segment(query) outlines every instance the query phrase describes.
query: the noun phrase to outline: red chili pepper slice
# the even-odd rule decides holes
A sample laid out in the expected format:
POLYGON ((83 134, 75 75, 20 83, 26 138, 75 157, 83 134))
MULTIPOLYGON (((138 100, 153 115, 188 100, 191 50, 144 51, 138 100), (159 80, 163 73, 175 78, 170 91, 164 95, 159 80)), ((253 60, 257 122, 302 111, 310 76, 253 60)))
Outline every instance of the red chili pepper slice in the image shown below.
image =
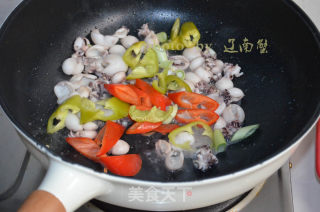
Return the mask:
POLYGON ((102 142, 105 132, 106 125, 105 124, 103 128, 101 128, 101 129, 98 133, 95 139, 94 138, 95 143, 99 145, 99 147, 102 143, 102 142))
POLYGON ((158 132, 164 135, 168 134, 169 133, 175 129, 180 127, 179 125, 175 124, 163 124, 153 130, 154 132, 158 132))
POLYGON ((137 105, 139 105, 140 100, 137 93, 128 85, 118 84, 104 84, 104 86, 108 91, 111 94, 121 100, 130 104, 137 105))
POLYGON ((150 98, 148 94, 140 89, 136 87, 133 85, 129 85, 136 93, 137 94, 140 101, 139 100, 139 105, 146 106, 146 107, 150 107, 150 108, 152 107, 152 103, 150 98))
POLYGON ((144 111, 148 110, 148 111, 152 109, 152 106, 150 107, 142 105, 138 105, 137 107, 136 105, 136 109, 144 111))
POLYGON ((143 91, 149 95, 151 102, 154 106, 156 106, 162 110, 164 110, 165 112, 166 106, 172 105, 171 104, 171 100, 167 97, 156 90, 150 85, 146 82, 140 79, 136 79, 136 81, 135 86, 143 91))
POLYGON ((182 91, 182 92, 171 93, 167 95, 173 102, 177 104, 181 107, 189 109, 206 109, 211 111, 215 111, 219 106, 219 104, 215 101, 212 99, 206 96, 199 94, 191 92, 182 91))
POLYGON ((135 122, 126 132, 126 134, 141 134, 146 133, 152 131, 157 128, 163 123, 161 122, 156 123, 146 122, 135 122))
POLYGON ((116 143, 121 137, 123 135, 125 128, 121 125, 117 123, 111 121, 107 121, 105 127, 105 132, 102 141, 102 145, 100 150, 97 154, 97 156, 100 156, 106 154, 116 143))
POLYGON ((217 121, 219 117, 219 115, 214 112, 208 110, 200 109, 184 109, 182 110, 178 110, 177 114, 175 118, 178 122, 183 123, 188 123, 198 121, 202 121, 209 125, 211 125, 217 121))
POLYGON ((93 161, 98 162, 99 162, 99 158, 97 157, 96 156, 100 149, 99 145, 98 145, 91 139, 83 137, 67 137, 66 140, 68 144, 69 144, 81 154, 93 161))
POLYGON ((114 156, 108 156, 106 157, 104 156, 100 158, 100 162, 111 172, 118 175, 123 176, 133 176, 137 174, 140 170, 142 165, 142 161, 140 156, 137 154, 126 154, 128 155, 114 156))
POLYGON ((80 137, 69 137, 65 140, 81 154, 88 158, 88 159, 92 160, 101 164, 105 167, 111 172, 118 175, 125 176, 133 176, 137 174, 141 169, 142 163, 141 157, 137 154, 130 154, 118 156, 111 156, 103 155, 99 157, 96 156, 100 149, 99 145, 96 144, 92 139, 80 137))

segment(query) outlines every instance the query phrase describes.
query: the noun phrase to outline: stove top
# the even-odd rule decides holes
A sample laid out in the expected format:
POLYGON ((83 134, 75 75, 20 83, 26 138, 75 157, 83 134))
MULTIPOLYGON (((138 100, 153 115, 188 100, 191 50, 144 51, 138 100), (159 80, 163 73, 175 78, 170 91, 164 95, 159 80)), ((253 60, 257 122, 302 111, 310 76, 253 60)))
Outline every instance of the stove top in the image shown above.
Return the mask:
MULTIPOLYGON (((294 155, 283 167, 268 179, 259 193, 254 195, 256 196, 241 212, 292 212, 319 211, 320 203, 319 199, 320 193, 320 183, 316 177, 314 166, 314 146, 315 130, 313 129, 305 139, 294 155)), ((0 211, 16 211, 28 195, 38 187, 45 173, 45 170, 36 159, 27 152, 19 137, 7 119, 3 111, 0 108, 0 142, 1 146, 0 151, 0 211)), ((234 212, 238 211, 237 207, 242 208, 243 204, 250 194, 247 193, 221 204, 195 210, 204 212, 209 211, 224 211, 230 209, 229 212, 234 212)), ((320 0, 293 0, 300 6, 301 6, 312 19, 316 25, 320 28, 320 0)), ((121 208, 94 200, 77 210, 77 212, 100 212, 107 209, 109 211, 137 211, 121 208)), ((0 0, 0 26, 10 13, 22 0, 0 0)))

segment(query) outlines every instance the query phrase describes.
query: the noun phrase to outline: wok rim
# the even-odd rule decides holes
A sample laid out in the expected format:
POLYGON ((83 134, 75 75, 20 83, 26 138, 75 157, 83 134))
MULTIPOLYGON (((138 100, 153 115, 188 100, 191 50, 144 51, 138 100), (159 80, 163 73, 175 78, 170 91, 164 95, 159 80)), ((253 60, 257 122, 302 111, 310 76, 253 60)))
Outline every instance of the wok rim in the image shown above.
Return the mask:
MULTIPOLYGON (((142 182, 144 185, 175 186, 193 186, 222 182, 235 178, 240 177, 258 170, 264 166, 267 166, 272 163, 292 149, 295 146, 299 144, 315 125, 320 116, 320 102, 319 102, 313 114, 305 125, 296 135, 291 141, 291 143, 279 149, 261 161, 257 161, 256 163, 245 168, 231 173, 206 179, 177 182, 167 182, 126 178, 119 176, 111 175, 96 171, 88 167, 75 163, 65 161, 60 157, 50 152, 46 147, 39 145, 37 141, 33 139, 29 132, 22 127, 12 114, 9 108, 5 105, 3 97, 0 95, 0 107, 5 113, 11 123, 20 134, 34 147, 42 153, 48 156, 52 160, 61 162, 65 165, 85 172, 96 176, 97 177, 114 182, 136 185, 141 185, 142 182)), ((291 0, 285 0, 281 2, 297 13, 312 33, 315 41, 320 49, 320 32, 313 22, 309 17, 296 3, 291 0)), ((6 30, 10 25, 11 21, 13 21, 15 17, 31 0, 24 0, 17 5, 0 27, 0 39, 5 34, 6 30)))

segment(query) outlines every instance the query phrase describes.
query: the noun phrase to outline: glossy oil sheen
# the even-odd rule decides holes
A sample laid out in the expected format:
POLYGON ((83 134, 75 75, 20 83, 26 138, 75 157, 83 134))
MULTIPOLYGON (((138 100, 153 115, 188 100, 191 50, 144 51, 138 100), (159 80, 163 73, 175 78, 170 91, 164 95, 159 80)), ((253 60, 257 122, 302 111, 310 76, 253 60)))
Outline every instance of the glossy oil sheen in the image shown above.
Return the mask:
POLYGON ((239 79, 234 80, 235 86, 241 88, 246 95, 242 102, 246 115, 245 125, 260 123, 260 129, 251 137, 240 143, 229 146, 226 152, 218 155, 219 165, 205 173, 194 170, 189 159, 185 163, 183 171, 169 174, 153 152, 154 140, 140 136, 125 136, 124 139, 132 145, 131 153, 140 153, 143 159, 143 168, 135 178, 144 180, 168 182, 192 181, 220 176, 236 172, 260 163, 286 149, 298 139, 315 121, 319 114, 320 84, 320 63, 319 34, 309 20, 292 2, 276 0, 265 1, 247 0, 226 1, 222 0, 198 1, 194 0, 182 1, 143 1, 71 0, 67 1, 27 0, 22 3, 9 18, 0 31, 0 104, 14 123, 30 137, 53 153, 72 163, 78 163, 102 172, 101 167, 83 157, 70 147, 64 140, 67 134, 65 131, 51 135, 46 134, 46 125, 48 118, 56 107, 56 98, 52 90, 56 82, 70 78, 62 73, 61 66, 62 61, 71 55, 73 42, 77 36, 87 36, 94 27, 101 29, 104 34, 111 34, 123 24, 131 29, 130 34, 137 35, 137 29, 144 23, 149 23, 149 27, 157 32, 165 30, 168 34, 175 19, 180 16, 182 22, 193 21, 201 32, 201 43, 212 43, 212 47, 218 54, 218 58, 224 61, 239 64, 245 74, 239 79), (260 54, 256 47, 249 53, 240 53, 232 54, 224 52, 224 45, 230 46, 227 41, 232 38, 236 39, 238 46, 245 37, 254 44, 260 39, 268 39, 268 54, 260 54))

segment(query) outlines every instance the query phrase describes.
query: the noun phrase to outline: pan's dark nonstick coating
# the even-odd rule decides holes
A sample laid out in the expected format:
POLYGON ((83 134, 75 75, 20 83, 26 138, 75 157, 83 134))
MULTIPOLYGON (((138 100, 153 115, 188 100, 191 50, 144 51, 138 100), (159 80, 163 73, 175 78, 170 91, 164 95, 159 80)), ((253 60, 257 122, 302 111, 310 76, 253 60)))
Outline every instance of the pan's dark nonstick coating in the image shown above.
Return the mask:
POLYGON ((186 161, 184 170, 173 174, 166 171, 161 164, 155 164, 157 160, 152 152, 153 142, 148 138, 140 136, 124 137, 133 147, 131 152, 141 153, 144 160, 142 171, 134 178, 153 181, 190 181, 210 178, 236 172, 262 162, 285 149, 307 130, 316 119, 319 112, 320 68, 319 34, 308 19, 291 3, 275 0, 267 1, 245 0, 226 1, 220 0, 201 1, 197 0, 179 1, 141 1, 71 0, 67 1, 29 0, 22 3, 9 18, 1 29, 0 40, 0 98, 2 106, 12 120, 22 131, 55 154, 69 162, 76 163, 101 171, 100 166, 82 157, 65 142, 66 131, 52 135, 46 135, 47 119, 56 107, 56 98, 52 90, 56 83, 69 78, 62 73, 61 66, 62 61, 71 55, 73 42, 77 36, 87 36, 94 27, 101 29, 103 33, 112 33, 122 25, 129 27, 133 35, 137 35, 137 29, 144 23, 149 23, 150 29, 169 32, 175 18, 180 17, 182 21, 194 21, 201 33, 201 43, 212 43, 220 59, 240 65, 245 75, 235 81, 235 86, 241 88, 246 95, 242 102, 246 115, 245 125, 260 123, 261 127, 257 133, 241 143, 230 146, 225 153, 218 155, 219 165, 206 174, 193 170, 190 161, 186 161), (255 45, 251 53, 223 53, 224 45, 228 45, 228 39, 236 39, 238 45, 245 37, 255 45), (255 44, 260 39, 268 39, 268 54, 260 54, 255 44))

